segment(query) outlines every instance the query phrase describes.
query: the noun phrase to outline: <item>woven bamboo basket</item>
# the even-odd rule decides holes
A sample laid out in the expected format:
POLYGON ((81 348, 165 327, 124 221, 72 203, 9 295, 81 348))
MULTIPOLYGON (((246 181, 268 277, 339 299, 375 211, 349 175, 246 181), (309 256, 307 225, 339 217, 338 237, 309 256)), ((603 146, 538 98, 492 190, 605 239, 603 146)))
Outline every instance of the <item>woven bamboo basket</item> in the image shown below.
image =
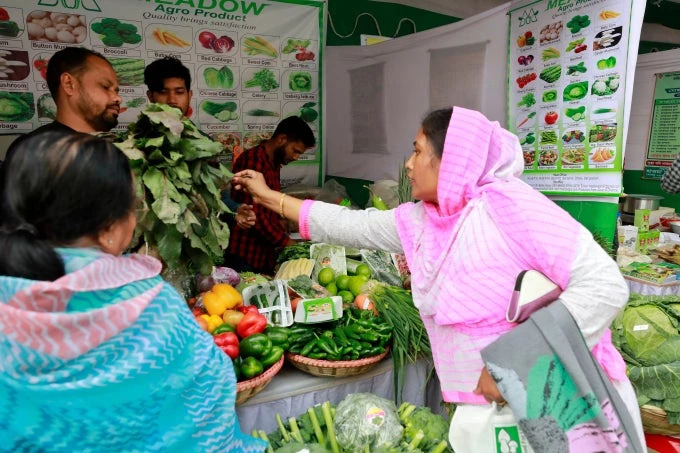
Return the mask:
POLYGON ((667 414, 663 409, 650 405, 643 405, 640 409, 644 432, 651 434, 658 434, 670 436, 680 436, 680 425, 676 424, 669 424, 667 420, 667 414))
POLYGON ((389 353, 389 349, 379 355, 356 360, 346 361, 333 361, 312 359, 301 355, 286 353, 286 359, 294 366, 302 371, 315 376, 330 377, 342 377, 359 375, 367 372, 385 357, 389 353))
POLYGON ((251 379, 237 383, 237 393, 236 404, 241 404, 261 391, 266 387, 274 376, 279 372, 283 365, 284 361, 284 357, 282 357, 274 364, 262 374, 251 379))

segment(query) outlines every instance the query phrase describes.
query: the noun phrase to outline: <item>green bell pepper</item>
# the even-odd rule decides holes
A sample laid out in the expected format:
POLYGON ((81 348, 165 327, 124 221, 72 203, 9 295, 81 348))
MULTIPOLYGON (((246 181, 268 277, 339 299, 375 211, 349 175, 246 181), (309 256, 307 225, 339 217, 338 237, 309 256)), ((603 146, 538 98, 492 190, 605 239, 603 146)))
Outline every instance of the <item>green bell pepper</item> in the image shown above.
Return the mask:
POLYGON ((260 358, 266 355, 270 352, 273 345, 271 340, 264 334, 260 333, 248 336, 241 341, 239 346, 240 350, 240 355, 245 358, 250 357, 260 358))
POLYGON ((275 327, 269 326, 265 329, 265 333, 271 341, 274 346, 281 346, 286 351, 290 346, 290 342, 288 330, 287 328, 279 327, 275 327))
POLYGON ((242 361, 240 357, 236 358, 238 359, 233 360, 232 365, 233 363, 234 372, 236 376, 237 380, 237 381, 242 380, 243 376, 242 370, 241 369, 241 365, 242 361))
POLYGON ((241 371, 243 375, 246 379, 250 379, 259 375, 263 373, 263 366, 260 361, 253 357, 247 357, 242 361, 241 366, 241 371))
POLYGON ((216 329, 212 332, 213 336, 226 332, 230 332, 235 333, 236 331, 235 327, 229 324, 224 323, 215 328, 216 329))
POLYGON ((284 349, 279 346, 273 346, 268 354, 264 355, 260 360, 260 361, 265 368, 269 367, 280 360, 284 353, 284 349))

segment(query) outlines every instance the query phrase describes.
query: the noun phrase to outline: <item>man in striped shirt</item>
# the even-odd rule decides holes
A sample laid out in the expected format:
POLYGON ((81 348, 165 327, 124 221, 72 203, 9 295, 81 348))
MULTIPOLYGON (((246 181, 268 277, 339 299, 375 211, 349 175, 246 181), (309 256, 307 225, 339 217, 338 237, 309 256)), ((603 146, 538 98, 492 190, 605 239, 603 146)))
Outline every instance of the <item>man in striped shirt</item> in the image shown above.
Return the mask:
MULTIPOLYGON (((296 242, 290 238, 279 214, 254 204, 257 221, 251 229, 234 228, 231 233, 230 242, 225 259, 225 265, 240 272, 249 271, 272 275, 274 270, 278 249, 296 242)), ((295 161, 307 150, 312 148, 316 142, 314 135, 308 124, 296 115, 284 119, 278 125, 271 138, 246 151, 234 162, 233 169, 234 173, 248 169, 262 173, 268 186, 274 190, 280 190, 280 171, 282 166, 295 161)), ((235 202, 253 205, 253 198, 247 192, 232 190, 231 196, 235 202)))

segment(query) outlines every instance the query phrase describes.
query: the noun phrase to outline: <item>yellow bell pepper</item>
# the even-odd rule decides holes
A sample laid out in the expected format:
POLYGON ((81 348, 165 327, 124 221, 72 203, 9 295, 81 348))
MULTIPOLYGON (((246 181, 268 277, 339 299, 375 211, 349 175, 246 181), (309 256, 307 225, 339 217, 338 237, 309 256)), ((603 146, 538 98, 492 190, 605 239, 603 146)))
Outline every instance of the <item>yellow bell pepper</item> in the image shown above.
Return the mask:
POLYGON ((208 332, 211 333, 219 326, 223 324, 224 322, 221 317, 222 316, 217 315, 213 315, 203 314, 205 315, 201 315, 201 318, 205 319, 208 324, 208 332))
POLYGON ((203 306, 209 314, 221 316, 227 309, 231 309, 242 304, 242 296, 235 288, 228 284, 221 283, 213 286, 210 291, 206 292, 202 297, 203 306))

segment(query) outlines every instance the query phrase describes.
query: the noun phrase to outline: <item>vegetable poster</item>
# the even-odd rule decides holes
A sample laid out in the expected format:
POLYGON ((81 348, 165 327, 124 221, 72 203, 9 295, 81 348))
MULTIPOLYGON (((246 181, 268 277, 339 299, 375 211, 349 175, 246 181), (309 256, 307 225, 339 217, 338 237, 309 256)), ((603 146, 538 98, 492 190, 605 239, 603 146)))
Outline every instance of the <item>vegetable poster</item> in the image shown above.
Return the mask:
POLYGON ((510 12, 509 72, 509 129, 519 137, 523 152, 524 170, 522 178, 536 189, 552 194, 587 195, 619 195, 621 191, 625 87, 631 5, 630 0, 545 0, 529 3, 510 12))
MULTIPOLYGON (((147 101, 142 72, 148 63, 166 56, 178 57, 191 71, 193 96, 190 117, 203 131, 222 143, 225 149, 223 160, 228 163, 241 151, 257 145, 271 134, 280 120, 291 115, 300 115, 314 130, 318 144, 322 143, 322 119, 321 76, 325 2, 311 0, 6 0, 0 10, 0 133, 20 133, 27 132, 53 120, 56 108, 48 90, 45 78, 47 63, 53 53, 67 46, 85 46, 101 53, 110 61, 118 77, 123 101, 117 129, 124 129, 135 120, 147 101)), ((301 157, 297 174, 307 174, 307 179, 317 184, 321 175, 321 145, 301 157)))
POLYGON ((680 72, 656 74, 656 80, 652 116, 647 153, 644 169, 644 178, 651 179, 660 179, 666 170, 670 167, 680 151, 680 72))

